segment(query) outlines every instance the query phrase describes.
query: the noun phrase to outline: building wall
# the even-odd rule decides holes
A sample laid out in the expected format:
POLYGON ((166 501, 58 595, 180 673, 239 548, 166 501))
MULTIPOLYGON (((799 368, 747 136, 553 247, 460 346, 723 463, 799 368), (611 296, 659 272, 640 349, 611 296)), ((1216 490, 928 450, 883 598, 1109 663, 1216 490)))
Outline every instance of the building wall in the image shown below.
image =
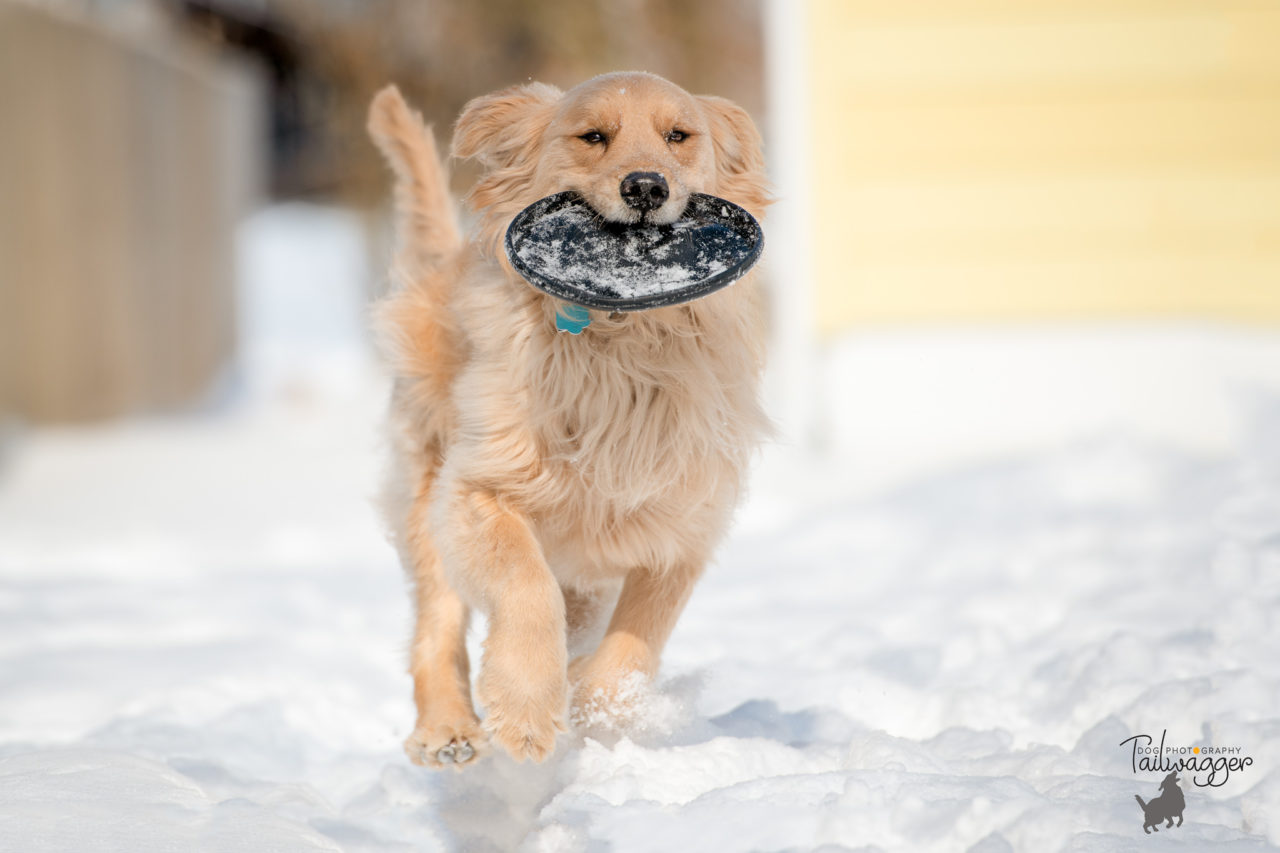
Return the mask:
POLYGON ((814 0, 807 6, 807 73, 811 92, 809 156, 816 323, 824 333, 865 323, 1183 316, 1280 323, 1280 4, 1265 0, 814 0))
POLYGON ((37 422, 88 420, 185 406, 201 398, 232 358, 235 340, 233 233, 237 221, 257 198, 262 182, 259 82, 250 69, 195 51, 173 36, 147 41, 35 6, 0 1, 0 244, 0 418, 14 415, 37 422))

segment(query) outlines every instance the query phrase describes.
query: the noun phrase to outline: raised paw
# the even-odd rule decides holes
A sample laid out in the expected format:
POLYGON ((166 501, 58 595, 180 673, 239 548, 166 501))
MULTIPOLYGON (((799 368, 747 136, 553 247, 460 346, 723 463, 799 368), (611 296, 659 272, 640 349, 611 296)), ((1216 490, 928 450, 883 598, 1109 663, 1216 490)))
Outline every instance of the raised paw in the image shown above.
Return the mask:
POLYGON ((563 673, 559 677, 551 676, 541 683, 535 681, 495 678, 495 668, 490 668, 482 675, 479 685, 480 699, 487 709, 484 725, 492 740, 518 761, 529 759, 540 763, 553 751, 557 735, 565 730, 564 715, 566 689, 563 673))
POLYGON ((565 718, 567 691, 562 627, 555 635, 544 637, 541 645, 532 638, 515 645, 506 634, 491 629, 481 673, 477 683, 477 696, 486 710, 484 725, 492 740, 518 761, 529 759, 538 762, 545 760, 554 749, 557 735, 566 730, 565 718), (531 654, 528 649, 540 647, 545 653, 541 655, 531 654))
POLYGON ((485 752, 486 736, 478 721, 472 720, 465 723, 453 725, 420 726, 404 741, 404 750, 413 763, 435 769, 449 767, 460 769, 478 760, 485 752))
POLYGON ((484 725, 491 738, 517 761, 531 760, 541 763, 554 751, 556 736, 566 730, 562 711, 539 707, 534 703, 525 703, 518 707, 500 704, 489 706, 484 725))

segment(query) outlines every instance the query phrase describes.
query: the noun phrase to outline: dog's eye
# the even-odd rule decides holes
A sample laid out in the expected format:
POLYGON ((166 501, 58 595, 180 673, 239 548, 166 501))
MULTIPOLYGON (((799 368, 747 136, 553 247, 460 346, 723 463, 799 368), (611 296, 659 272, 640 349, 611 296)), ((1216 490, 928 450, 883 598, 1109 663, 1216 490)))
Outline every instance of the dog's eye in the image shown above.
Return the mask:
POLYGON ((599 144, 605 142, 605 138, 604 135, 597 131, 590 131, 579 136, 578 138, 592 145, 599 144))
POLYGON ((675 128, 666 134, 666 141, 670 143, 679 143, 685 141, 688 137, 689 133, 675 128))

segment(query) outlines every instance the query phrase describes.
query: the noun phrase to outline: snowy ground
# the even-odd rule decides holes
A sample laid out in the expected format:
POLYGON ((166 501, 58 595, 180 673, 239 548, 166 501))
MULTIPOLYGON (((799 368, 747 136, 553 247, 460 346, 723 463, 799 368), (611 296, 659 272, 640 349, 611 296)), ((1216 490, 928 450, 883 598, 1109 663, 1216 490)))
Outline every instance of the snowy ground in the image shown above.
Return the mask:
POLYGON ((337 213, 268 211, 246 229, 248 371, 206 415, 19 433, 0 467, 0 851, 611 850, 1127 850, 1155 844, 1214 850, 1280 850, 1280 335, 1185 327, 878 333, 833 346, 824 361, 824 456, 782 446, 768 452, 739 525, 678 626, 642 728, 619 740, 567 736, 547 766, 493 760, 465 774, 435 774, 409 765, 398 747, 413 718, 403 653, 409 613, 399 570, 368 504, 378 469, 377 424, 386 387, 358 345, 357 298, 343 284, 365 276, 348 222, 337 213), (1216 789, 1185 782, 1186 824, 1147 839, 1133 794, 1153 798, 1161 774, 1133 772, 1123 738, 1168 729, 1170 744, 1239 745, 1255 762, 1216 789))

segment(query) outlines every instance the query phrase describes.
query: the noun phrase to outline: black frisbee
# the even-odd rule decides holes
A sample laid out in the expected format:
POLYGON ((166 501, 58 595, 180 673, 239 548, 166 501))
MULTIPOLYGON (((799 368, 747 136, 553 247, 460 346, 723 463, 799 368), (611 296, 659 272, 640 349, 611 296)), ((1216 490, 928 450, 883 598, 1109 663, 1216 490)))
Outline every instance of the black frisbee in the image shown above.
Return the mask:
POLYGON ((757 262, 763 247, 763 233, 758 222, 746 210, 726 200, 703 194, 692 194, 683 215, 672 224, 658 225, 612 223, 602 220, 577 193, 567 192, 542 198, 515 216, 505 235, 505 249, 512 266, 535 287, 574 305, 613 311, 637 311, 686 302, 707 295, 738 280, 757 262))

